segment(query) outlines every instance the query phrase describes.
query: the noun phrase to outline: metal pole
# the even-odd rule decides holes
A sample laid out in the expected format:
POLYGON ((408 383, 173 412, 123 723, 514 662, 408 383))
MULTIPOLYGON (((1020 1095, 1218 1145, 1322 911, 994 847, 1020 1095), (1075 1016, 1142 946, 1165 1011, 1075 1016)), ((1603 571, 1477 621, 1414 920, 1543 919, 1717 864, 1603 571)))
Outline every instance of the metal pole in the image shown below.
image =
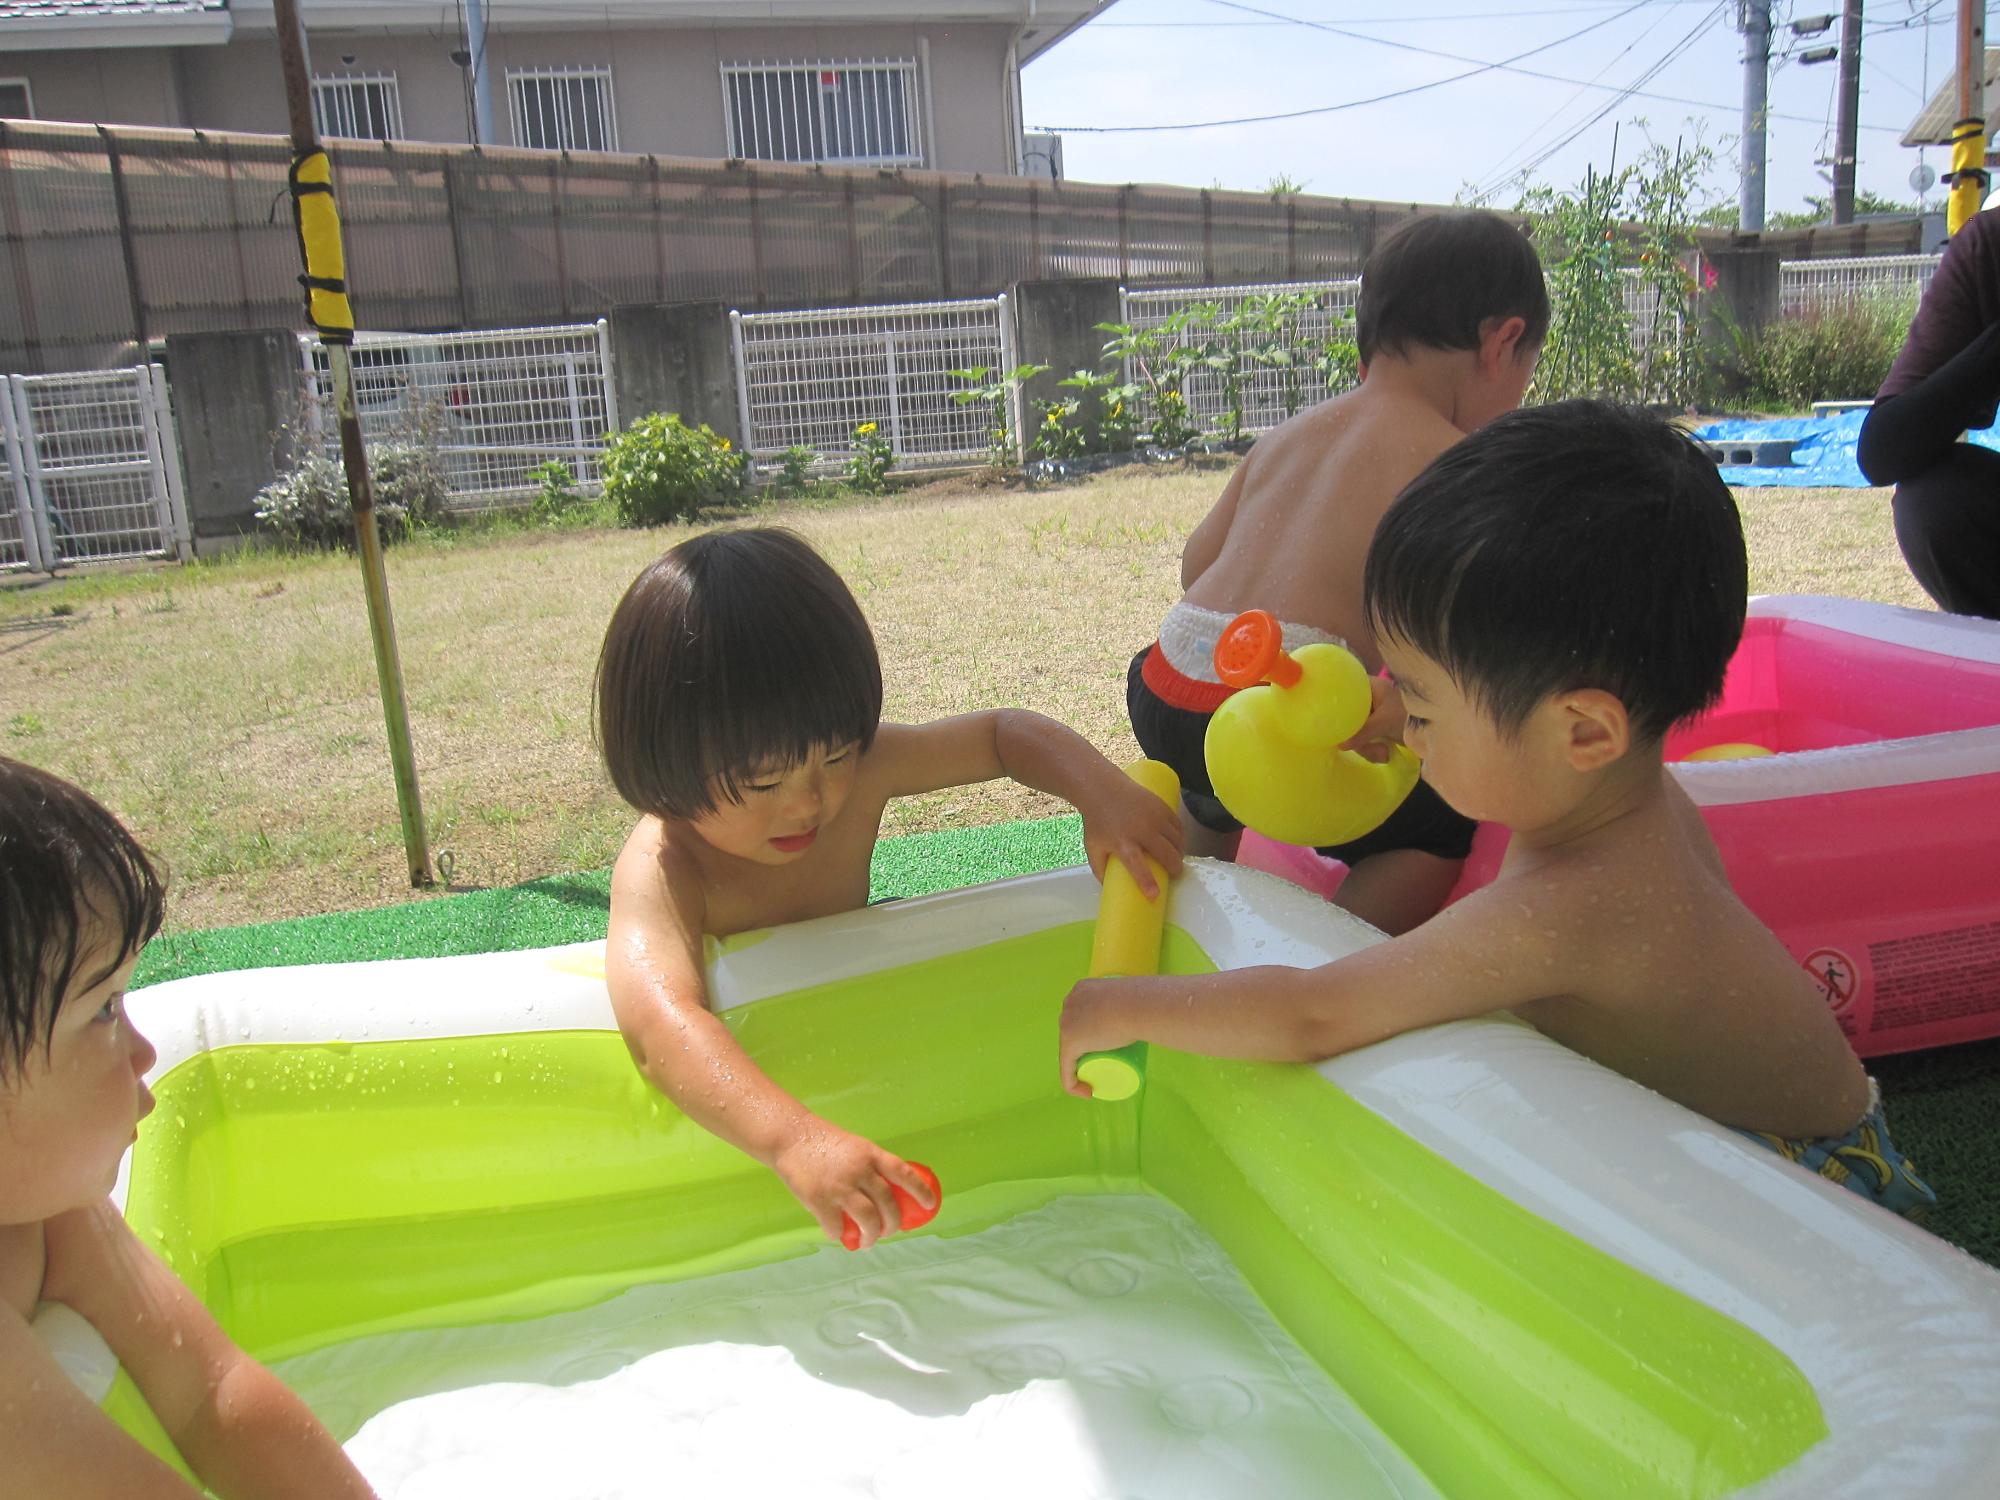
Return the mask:
POLYGON ((1770 19, 1771 0, 1743 0, 1742 23, 1745 39, 1739 201, 1739 229, 1745 232, 1762 232, 1765 224, 1766 168, 1766 127, 1769 66, 1770 19))
POLYGON ((1833 167, 1832 224, 1843 225, 1853 222, 1856 181, 1863 0, 1844 0, 1840 49, 1835 159, 1833 167))
POLYGON ((483 0, 466 0, 467 46, 471 59, 475 133, 475 144, 494 145, 493 100, 487 49, 487 29, 483 0))
MULTIPOLYGON (((433 885, 405 694, 367 458, 354 397, 350 327, 345 331, 321 329, 331 376, 345 476, 352 502, 372 641, 411 884, 416 888, 433 885)), ((310 76, 306 40, 295 0, 274 0, 274 15, 295 159, 317 154, 321 151, 311 107, 310 76)), ((308 281, 308 307, 315 306, 313 283, 308 281)), ((310 250, 306 254, 308 278, 314 274, 310 250)), ((295 214, 304 210, 295 198, 295 214)))
POLYGON ((1947 232, 1954 234, 1980 210, 1989 177, 1985 169, 1984 40, 1985 0, 1960 0, 1957 31, 1958 119, 1953 130, 1951 171, 1945 179, 1949 186, 1947 232))

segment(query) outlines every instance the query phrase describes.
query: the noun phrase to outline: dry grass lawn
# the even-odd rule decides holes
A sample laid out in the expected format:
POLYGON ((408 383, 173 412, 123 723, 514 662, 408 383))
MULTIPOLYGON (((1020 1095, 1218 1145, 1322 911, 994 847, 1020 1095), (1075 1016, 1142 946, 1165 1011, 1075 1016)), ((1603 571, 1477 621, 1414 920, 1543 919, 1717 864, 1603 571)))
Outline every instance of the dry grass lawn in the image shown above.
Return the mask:
MULTIPOLYGON (((172 871, 171 926, 200 928, 409 899, 357 569, 351 560, 249 554, 211 566, 150 569, 0 589, 0 750, 78 779, 123 814, 172 871)), ((951 480, 868 504, 787 507, 773 514, 816 544, 854 587, 881 640, 890 717, 916 720, 998 703, 1031 707, 1068 721, 1115 757, 1134 753, 1123 711, 1124 665, 1176 596, 1179 545, 1221 487, 1224 470, 1117 472, 1073 488, 1025 492, 951 480)), ((598 767, 590 733, 590 679, 604 620, 631 576, 684 532, 599 532, 425 540, 390 553, 391 581, 431 841, 463 888, 608 865, 631 821, 598 767)), ((1884 490, 1741 491, 1756 591, 1833 593, 1924 607, 1927 603, 1896 554, 1884 490)), ((890 809, 889 833, 993 822, 1061 811, 1052 801, 1004 783, 914 799, 890 809)))

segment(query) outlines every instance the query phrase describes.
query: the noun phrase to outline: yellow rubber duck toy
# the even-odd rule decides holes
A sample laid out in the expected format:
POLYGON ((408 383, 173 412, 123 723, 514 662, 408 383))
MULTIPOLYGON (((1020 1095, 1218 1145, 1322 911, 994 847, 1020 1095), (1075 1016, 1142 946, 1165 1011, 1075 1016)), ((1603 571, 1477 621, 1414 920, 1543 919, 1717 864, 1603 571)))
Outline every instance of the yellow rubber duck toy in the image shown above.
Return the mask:
POLYGON ((1283 843, 1318 847, 1348 842, 1376 829, 1401 803, 1420 778, 1420 762, 1408 748, 1397 744, 1386 764, 1337 748, 1363 728, 1372 705, 1368 674, 1355 655, 1333 643, 1314 643, 1289 653, 1282 648, 1282 625, 1270 613, 1255 609, 1233 619, 1218 641, 1213 657, 1219 679, 1237 690, 1215 711, 1205 736, 1205 762, 1217 796, 1235 818, 1264 836, 1283 843))

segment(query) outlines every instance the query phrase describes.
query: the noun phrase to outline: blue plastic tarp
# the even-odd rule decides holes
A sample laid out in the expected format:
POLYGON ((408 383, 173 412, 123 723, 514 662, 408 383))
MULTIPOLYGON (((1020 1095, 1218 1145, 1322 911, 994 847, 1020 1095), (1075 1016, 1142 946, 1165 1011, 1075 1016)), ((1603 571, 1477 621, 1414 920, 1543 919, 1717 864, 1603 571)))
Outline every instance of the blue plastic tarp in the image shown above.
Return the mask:
MULTIPOLYGON (((1856 462, 1856 446, 1865 411, 1845 411, 1822 417, 1712 422, 1696 428, 1693 435, 1704 440, 1738 443, 1795 439, 1792 465, 1771 467, 1721 466, 1720 473, 1729 485, 1748 487, 1867 487, 1869 483, 1856 462)), ((2000 451, 2000 425, 1970 434, 1968 440, 2000 451)))

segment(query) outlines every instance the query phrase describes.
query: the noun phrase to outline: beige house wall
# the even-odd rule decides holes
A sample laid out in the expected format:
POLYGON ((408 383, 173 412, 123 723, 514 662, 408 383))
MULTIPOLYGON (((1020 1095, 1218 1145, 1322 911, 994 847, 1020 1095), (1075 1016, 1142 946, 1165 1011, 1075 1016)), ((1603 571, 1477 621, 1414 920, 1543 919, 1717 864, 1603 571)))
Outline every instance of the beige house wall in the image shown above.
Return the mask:
MULTIPOLYGON (((619 151, 693 157, 723 157, 728 152, 721 70, 723 63, 858 61, 924 57, 928 45, 925 167, 952 172, 1012 173, 1016 168, 1007 49, 1011 31, 1002 25, 930 25, 921 26, 604 29, 556 31, 491 27, 488 38, 496 143, 514 145, 506 79, 509 68, 609 68, 619 151)), ((287 119, 274 40, 240 37, 226 45, 194 48, 0 53, 0 77, 27 77, 38 118, 283 133, 287 119)), ((458 37, 314 32, 308 37, 316 76, 395 74, 406 139, 463 143, 470 140, 462 70, 449 59, 458 37)))
POLYGON ((143 48, 9 52, 0 47, 0 79, 26 78, 36 118, 63 122, 186 126, 172 50, 143 48))

